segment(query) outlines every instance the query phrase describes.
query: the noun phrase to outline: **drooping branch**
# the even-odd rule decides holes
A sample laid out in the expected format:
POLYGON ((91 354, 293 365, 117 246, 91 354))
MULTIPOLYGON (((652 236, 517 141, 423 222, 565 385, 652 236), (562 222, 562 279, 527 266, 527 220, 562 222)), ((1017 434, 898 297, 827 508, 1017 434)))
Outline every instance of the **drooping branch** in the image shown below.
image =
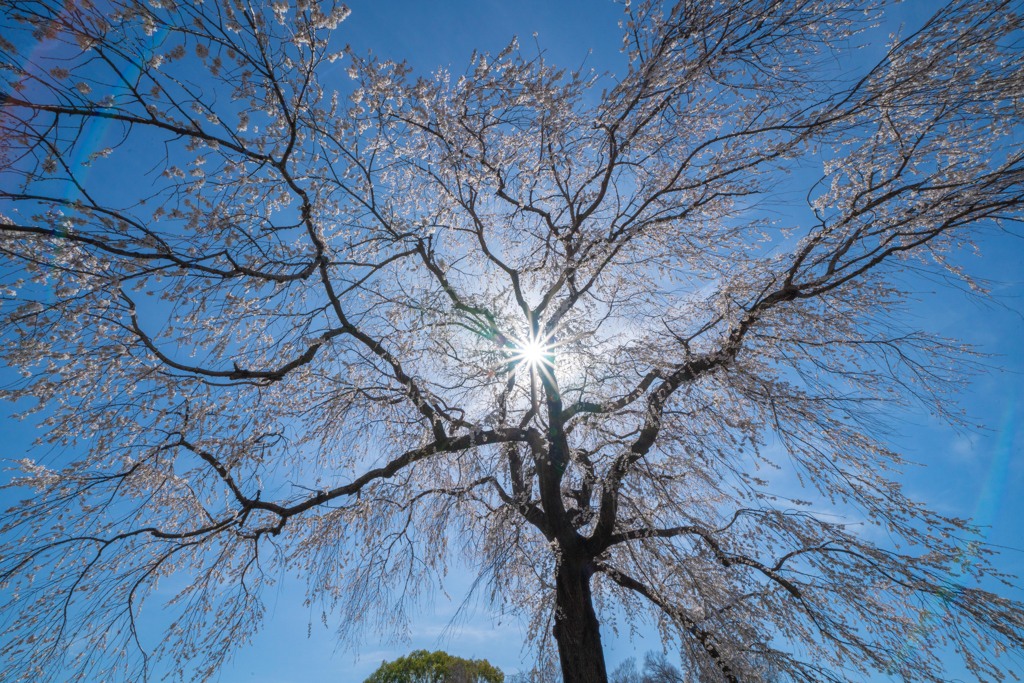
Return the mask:
POLYGON ((668 539, 686 535, 698 536, 712 551, 716 559, 726 568, 737 565, 753 568, 782 587, 794 597, 799 599, 803 596, 798 586, 779 572, 786 560, 799 553, 794 552, 783 557, 772 567, 744 555, 725 551, 712 531, 694 525, 666 528, 637 528, 613 534, 607 541, 609 547, 617 544, 640 539, 668 539))
POLYGON ((696 640, 728 683, 739 683, 740 680, 733 668, 721 652, 713 634, 704 628, 682 608, 670 604, 641 582, 615 568, 604 563, 596 563, 597 569, 617 584, 645 598, 660 609, 696 640))

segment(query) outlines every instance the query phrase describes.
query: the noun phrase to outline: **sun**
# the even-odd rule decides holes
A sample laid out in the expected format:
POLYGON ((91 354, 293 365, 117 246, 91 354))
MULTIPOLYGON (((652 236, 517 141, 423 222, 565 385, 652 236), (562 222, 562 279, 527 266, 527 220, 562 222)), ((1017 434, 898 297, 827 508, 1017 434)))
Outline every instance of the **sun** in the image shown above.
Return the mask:
POLYGON ((553 347, 540 337, 536 337, 531 335, 531 336, 522 341, 515 341, 515 350, 514 361, 522 363, 534 369, 552 365, 552 361, 553 347))
POLYGON ((524 361, 531 366, 537 366, 547 361, 547 356, 550 352, 550 349, 540 341, 536 339, 529 339, 523 346, 520 353, 524 361))

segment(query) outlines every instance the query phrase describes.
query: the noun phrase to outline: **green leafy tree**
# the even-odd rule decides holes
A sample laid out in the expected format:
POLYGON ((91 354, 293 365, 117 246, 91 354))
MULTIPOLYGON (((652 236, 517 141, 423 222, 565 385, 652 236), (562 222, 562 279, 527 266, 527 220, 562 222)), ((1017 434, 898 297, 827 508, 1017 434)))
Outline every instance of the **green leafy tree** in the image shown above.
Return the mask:
POLYGON ((486 660, 469 660, 454 656, 442 651, 429 652, 425 650, 418 650, 392 661, 383 663, 364 683, 504 683, 504 674, 486 660))

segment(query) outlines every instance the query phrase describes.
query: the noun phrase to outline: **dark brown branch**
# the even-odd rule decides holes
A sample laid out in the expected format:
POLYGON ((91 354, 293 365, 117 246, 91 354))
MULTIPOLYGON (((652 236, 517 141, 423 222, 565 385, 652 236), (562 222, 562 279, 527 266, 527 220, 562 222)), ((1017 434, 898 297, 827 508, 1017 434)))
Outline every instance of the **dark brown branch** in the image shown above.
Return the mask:
POLYGON ((712 634, 697 623, 684 609, 670 604, 641 582, 615 568, 603 563, 595 563, 596 568, 606 576, 619 585, 641 595, 659 608, 668 616, 678 623, 682 629, 694 637, 713 662, 728 683, 741 683, 732 667, 721 653, 712 634))

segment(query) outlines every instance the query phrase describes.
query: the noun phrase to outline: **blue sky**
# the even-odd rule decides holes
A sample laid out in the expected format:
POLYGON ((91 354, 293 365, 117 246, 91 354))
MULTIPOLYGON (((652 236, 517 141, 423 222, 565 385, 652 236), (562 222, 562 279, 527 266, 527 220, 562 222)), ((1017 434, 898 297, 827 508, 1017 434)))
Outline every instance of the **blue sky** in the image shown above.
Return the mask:
MULTIPOLYGON (((947 514, 972 517, 987 528, 988 542, 1007 548, 996 564, 1010 573, 1024 574, 1024 461, 1021 428, 1024 417, 1024 239, 991 238, 983 241, 980 255, 962 259, 968 269, 991 281, 993 298, 988 302, 925 282, 915 283, 921 326, 968 341, 992 356, 985 361, 993 368, 975 377, 961 403, 981 429, 958 433, 924 412, 900 416, 895 444, 924 466, 909 471, 905 480, 909 493, 947 514)), ((422 73, 443 65, 459 72, 474 48, 497 53, 516 34, 529 52, 533 34, 551 62, 574 68, 585 61, 599 71, 620 68, 618 21, 622 6, 598 0, 516 0, 460 0, 430 3, 411 0, 355 0, 349 3, 354 13, 339 29, 339 38, 361 51, 371 48, 381 57, 406 59, 422 73)), ((302 584, 293 577, 283 577, 275 592, 267 595, 268 610, 265 626, 249 646, 241 648, 220 676, 221 683, 296 683, 309 680, 362 681, 380 662, 419 648, 444 649, 463 657, 486 658, 508 673, 528 666, 531 653, 523 648, 524 629, 513 617, 499 615, 484 600, 474 600, 455 618, 473 575, 467 568, 456 568, 410 625, 406 642, 363 641, 355 652, 338 647, 330 619, 325 628, 318 613, 302 606, 302 584)), ((633 636, 603 629, 609 671, 626 658, 660 647, 652 628, 633 636)), ((2 420, 6 459, 20 459, 35 433, 30 424, 2 420)), ((908 2, 899 9, 901 19, 913 24, 931 2, 908 2)), ((8 406, 0 406, 0 416, 10 412, 8 406)), ((951 680, 959 675, 951 663, 951 680)))

